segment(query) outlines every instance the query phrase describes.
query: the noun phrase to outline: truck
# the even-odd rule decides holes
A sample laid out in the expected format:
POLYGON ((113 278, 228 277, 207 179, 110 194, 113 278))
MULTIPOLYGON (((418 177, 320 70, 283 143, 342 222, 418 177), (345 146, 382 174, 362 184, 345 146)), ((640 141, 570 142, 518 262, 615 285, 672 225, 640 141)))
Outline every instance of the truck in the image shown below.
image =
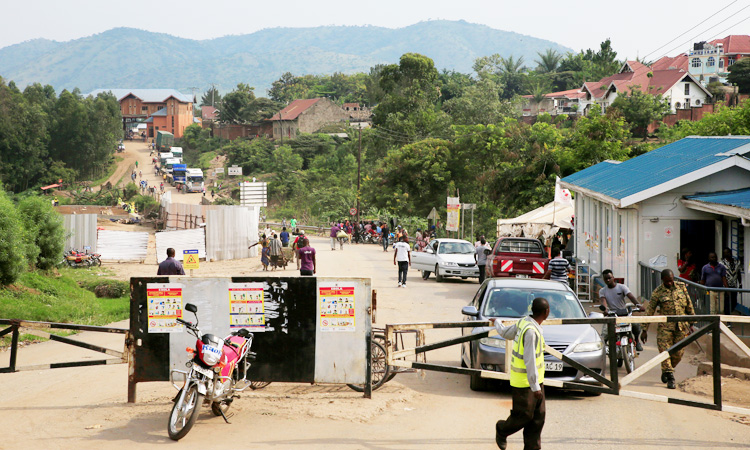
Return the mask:
POLYGON ((169 151, 170 147, 174 144, 174 137, 172 133, 165 131, 159 130, 161 131, 157 131, 156 140, 156 147, 159 152, 164 152, 169 151))
POLYGON ((175 157, 182 158, 183 156, 183 151, 182 147, 172 147, 171 146, 170 151, 174 156, 175 157))
POLYGON ((186 184, 186 174, 187 168, 186 164, 172 164, 172 174, 169 178, 170 183, 174 186, 178 184, 186 184))
POLYGON ((165 161, 164 167, 163 165, 163 170, 171 176, 173 171, 173 167, 176 165, 180 165, 181 163, 181 159, 175 158, 170 158, 165 161))
POLYGON ((170 152, 161 152, 163 153, 159 153, 159 162, 162 167, 166 164, 166 160, 173 158, 174 158, 174 155, 170 152))
POLYGON ((548 266, 549 260, 540 241, 532 238, 510 237, 501 237, 495 244, 493 248, 488 254, 485 268, 487 277, 543 278, 548 266))
POLYGON ((189 192, 204 192, 204 182, 203 173, 201 169, 195 168, 188 168, 186 172, 186 190, 189 192))

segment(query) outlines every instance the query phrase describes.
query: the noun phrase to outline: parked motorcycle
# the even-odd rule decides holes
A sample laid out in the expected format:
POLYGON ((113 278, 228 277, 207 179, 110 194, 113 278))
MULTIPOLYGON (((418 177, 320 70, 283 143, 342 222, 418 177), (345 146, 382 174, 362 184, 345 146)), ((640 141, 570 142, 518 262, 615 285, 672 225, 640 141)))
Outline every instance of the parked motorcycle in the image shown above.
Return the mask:
MULTIPOLYGON (((614 340, 616 338, 617 364, 618 368, 624 365, 628 374, 635 370, 634 360, 637 355, 636 348, 636 336, 634 336, 631 323, 616 323, 614 340)), ((613 310, 607 310, 604 305, 600 305, 600 309, 606 312, 607 317, 630 317, 633 313, 642 309, 629 303, 626 308, 613 310)), ((609 345, 606 345, 607 353, 609 353, 609 345)), ((608 340, 611 337, 607 336, 608 340)))
POLYGON ((65 252, 61 264, 66 264, 71 267, 75 268, 97 266, 101 266, 100 254, 94 254, 82 253, 74 249, 65 252))
POLYGON ((184 309, 193 313, 196 319, 196 324, 178 318, 177 322, 184 325, 189 333, 196 337, 196 348, 186 348, 192 359, 186 363, 187 371, 173 369, 170 373, 170 380, 175 388, 179 390, 169 417, 168 426, 169 437, 174 440, 179 440, 189 432, 197 419, 201 404, 209 404, 214 415, 221 416, 229 423, 226 413, 237 394, 252 386, 247 377, 250 361, 255 359, 256 354, 250 351, 254 335, 244 328, 234 332, 223 339, 211 334, 202 334, 198 327, 197 306, 187 302, 184 309), (175 381, 177 374, 184 376, 184 384, 180 387, 175 381))

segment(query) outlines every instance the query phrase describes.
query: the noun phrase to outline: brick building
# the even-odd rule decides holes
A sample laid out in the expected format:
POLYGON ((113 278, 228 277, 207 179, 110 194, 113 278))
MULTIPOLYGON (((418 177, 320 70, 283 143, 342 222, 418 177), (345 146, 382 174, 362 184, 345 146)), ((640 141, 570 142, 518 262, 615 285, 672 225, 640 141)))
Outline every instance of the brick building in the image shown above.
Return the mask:
POLYGON ((192 95, 184 94, 172 89, 99 89, 87 94, 94 96, 104 92, 111 92, 118 100, 120 104, 124 131, 134 128, 140 123, 147 123, 148 137, 153 138, 158 130, 170 131, 177 139, 182 136, 185 128, 194 123, 193 104, 196 100, 192 95))
POLYGON ((301 133, 314 133, 327 124, 342 122, 348 120, 350 115, 339 106, 333 102, 325 98, 317 98, 313 99, 307 99, 295 100, 270 119, 273 125, 273 139, 281 139, 285 138, 292 139, 301 133))

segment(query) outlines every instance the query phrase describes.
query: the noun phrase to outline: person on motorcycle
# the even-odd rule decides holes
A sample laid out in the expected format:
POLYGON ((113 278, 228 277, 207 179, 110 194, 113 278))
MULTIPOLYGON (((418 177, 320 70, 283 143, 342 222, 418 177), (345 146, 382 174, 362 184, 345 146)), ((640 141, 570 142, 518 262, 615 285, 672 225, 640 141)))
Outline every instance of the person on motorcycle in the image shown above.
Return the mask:
MULTIPOLYGON (((617 283, 611 269, 607 269, 602 272, 603 280, 606 286, 600 289, 599 294, 601 304, 608 310, 610 309, 617 310, 626 308, 626 299, 630 300, 635 307, 641 305, 626 285, 617 283)), ((632 323, 632 329, 636 345, 636 351, 644 351, 638 337, 642 334, 640 324, 632 323)), ((602 335, 604 341, 607 342, 607 328, 605 325, 602 335)))

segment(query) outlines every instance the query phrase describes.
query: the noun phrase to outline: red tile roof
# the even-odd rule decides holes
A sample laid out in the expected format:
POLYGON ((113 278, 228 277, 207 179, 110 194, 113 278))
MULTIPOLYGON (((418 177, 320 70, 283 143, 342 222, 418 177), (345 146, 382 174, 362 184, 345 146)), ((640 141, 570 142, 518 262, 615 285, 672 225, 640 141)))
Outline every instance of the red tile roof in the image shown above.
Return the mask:
POLYGON ((722 39, 710 41, 711 44, 715 45, 718 43, 722 43, 724 48, 724 54, 728 55, 739 54, 750 54, 750 35, 730 35, 722 39))
POLYGON ((201 115, 204 120, 216 120, 218 116, 218 110, 214 107, 205 105, 201 107, 201 115))
MULTIPOLYGON (((578 89, 570 89, 572 90, 559 91, 546 94, 545 95, 546 98, 566 98, 568 99, 581 98, 585 97, 585 93, 578 89)), ((523 98, 533 98, 533 95, 524 95, 523 98)))
POLYGON ((681 70, 688 71, 689 67, 689 60, 688 56, 684 54, 677 55, 679 56, 671 57, 665 56, 654 62, 651 66, 653 70, 681 70))
POLYGON ((320 100, 320 98, 315 98, 313 99, 305 99, 295 100, 270 119, 271 121, 286 120, 293 120, 320 100))

